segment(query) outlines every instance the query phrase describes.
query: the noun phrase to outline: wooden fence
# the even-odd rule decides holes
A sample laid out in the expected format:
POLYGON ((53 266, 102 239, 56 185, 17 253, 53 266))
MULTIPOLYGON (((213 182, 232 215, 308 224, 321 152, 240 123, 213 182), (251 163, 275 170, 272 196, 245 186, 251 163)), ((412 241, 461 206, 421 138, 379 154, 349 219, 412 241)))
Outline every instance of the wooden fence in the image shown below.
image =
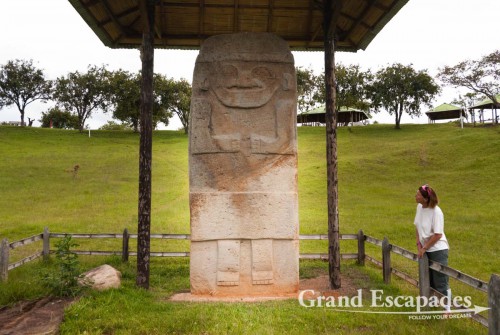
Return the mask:
MULTIPOLYGON (((425 254, 420 260, 414 253, 396 245, 391 245, 386 237, 382 240, 366 235, 361 230, 356 234, 340 234, 340 240, 357 240, 358 252, 341 254, 341 259, 356 259, 359 264, 364 265, 365 259, 382 268, 384 282, 390 285, 392 273, 393 274, 419 288, 420 296, 430 297, 431 291, 439 296, 438 292, 431 290, 429 283, 429 268, 442 273, 475 289, 488 294, 489 317, 485 318, 479 314, 474 314, 472 318, 484 326, 489 328, 489 335, 500 335, 500 275, 492 274, 489 284, 453 268, 429 260, 425 254), (417 279, 391 266, 391 252, 418 263, 419 269, 419 278, 417 279), (382 262, 365 253, 365 242, 381 247, 382 262)), ((63 238, 67 236, 77 239, 96 239, 111 238, 122 239, 122 251, 73 251, 78 255, 121 255, 123 261, 128 261, 129 256, 137 256, 136 252, 129 252, 129 239, 137 239, 137 234, 130 234, 126 228, 122 234, 88 234, 50 233, 46 227, 43 233, 14 242, 9 244, 7 239, 3 239, 0 246, 0 281, 7 281, 9 271, 40 257, 48 258, 50 254, 50 238, 63 238), (9 251, 43 239, 43 249, 14 263, 9 264, 9 251)), ((182 240, 189 240, 191 235, 183 234, 150 234, 151 239, 182 240)), ((151 257, 189 257, 189 252, 150 252, 151 257)), ((328 260, 328 254, 322 253, 299 254, 301 259, 317 259, 328 260)), ((328 240, 328 235, 300 235, 300 240, 328 240)))

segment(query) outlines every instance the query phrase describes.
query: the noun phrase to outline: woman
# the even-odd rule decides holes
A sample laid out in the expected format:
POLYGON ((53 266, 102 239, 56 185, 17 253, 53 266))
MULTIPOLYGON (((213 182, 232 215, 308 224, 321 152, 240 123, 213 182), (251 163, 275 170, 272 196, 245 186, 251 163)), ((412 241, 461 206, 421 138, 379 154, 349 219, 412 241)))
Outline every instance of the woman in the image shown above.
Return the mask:
MULTIPOLYGON (((438 198, 436 193, 432 188, 427 185, 422 185, 418 190, 415 197, 417 204, 416 214, 414 223, 416 227, 416 239, 418 251, 418 257, 421 258, 425 252, 429 259, 444 265, 448 265, 448 252, 449 246, 444 231, 444 216, 442 210, 437 206, 438 202, 438 198)), ((449 288, 448 281, 448 276, 435 271, 431 269, 429 273, 430 281, 430 286, 447 297, 449 288)))

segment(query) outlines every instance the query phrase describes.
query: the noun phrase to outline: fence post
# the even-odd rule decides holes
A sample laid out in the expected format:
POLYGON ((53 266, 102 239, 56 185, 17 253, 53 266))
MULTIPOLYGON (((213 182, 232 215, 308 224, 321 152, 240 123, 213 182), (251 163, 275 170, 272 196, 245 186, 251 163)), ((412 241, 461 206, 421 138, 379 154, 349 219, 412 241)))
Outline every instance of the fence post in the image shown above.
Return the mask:
POLYGON ((129 238, 130 236, 127 229, 124 229, 122 243, 122 262, 128 262, 129 256, 129 238))
POLYGON ((384 239, 382 243, 382 249, 383 271, 383 275, 384 283, 389 284, 390 284, 391 280, 391 255, 390 257, 391 246, 386 236, 384 239))
POLYGON ((360 265, 364 266, 365 264, 365 238, 364 234, 362 230, 359 230, 357 239, 358 241, 358 258, 357 262, 359 266, 360 265))
POLYGON ((419 295, 421 296, 430 297, 430 287, 429 266, 429 260, 425 252, 422 257, 422 258, 419 259, 419 295))
POLYGON ((48 227, 45 227, 43 233, 43 250, 42 255, 43 253, 43 258, 46 262, 49 258, 50 254, 50 235, 48 227))
POLYGON ((0 246, 0 282, 6 282, 8 278, 9 253, 9 244, 7 239, 3 239, 0 246))
POLYGON ((488 321, 489 335, 500 335, 500 275, 492 274, 489 282, 488 291, 488 304, 490 308, 489 313, 488 321))

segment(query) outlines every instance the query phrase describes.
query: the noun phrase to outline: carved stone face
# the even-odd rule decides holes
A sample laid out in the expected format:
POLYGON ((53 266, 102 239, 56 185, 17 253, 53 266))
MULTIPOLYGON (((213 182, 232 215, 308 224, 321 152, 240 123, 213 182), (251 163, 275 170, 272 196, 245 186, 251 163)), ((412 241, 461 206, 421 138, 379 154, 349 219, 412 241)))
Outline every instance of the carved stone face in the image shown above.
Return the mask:
POLYGON ((280 78, 277 78, 272 64, 236 61, 224 61, 222 62, 217 62, 211 70, 210 82, 212 83, 211 87, 222 104, 228 107, 245 108, 255 108, 260 107, 268 103, 280 85, 280 78))

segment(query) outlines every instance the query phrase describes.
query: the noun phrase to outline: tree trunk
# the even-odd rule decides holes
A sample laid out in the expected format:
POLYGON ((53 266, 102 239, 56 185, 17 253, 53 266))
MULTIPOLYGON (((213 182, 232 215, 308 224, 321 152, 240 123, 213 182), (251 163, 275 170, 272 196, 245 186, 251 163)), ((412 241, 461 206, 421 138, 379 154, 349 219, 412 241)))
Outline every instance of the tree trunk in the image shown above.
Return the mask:
POLYGON ((77 114, 78 116, 78 128, 80 133, 82 133, 84 128, 85 119, 83 117, 83 113, 82 115, 79 111, 77 114))
POLYGON ((400 108, 396 107, 396 111, 395 116, 396 114, 396 124, 395 129, 401 129, 400 125, 401 117, 403 112, 402 110, 402 106, 400 106, 398 107, 400 108))
POLYGON ((25 114, 24 110, 22 110, 20 111, 21 117, 21 121, 20 119, 21 123, 22 128, 23 127, 25 126, 25 122, 24 117, 25 119, 25 114))
POLYGON ((145 0, 145 8, 142 12, 145 27, 143 37, 141 53, 142 65, 141 92, 141 124, 139 168, 139 191, 138 214, 137 268, 136 285, 145 289, 149 289, 150 265, 150 232, 151 210, 151 174, 152 152, 152 117, 153 95, 154 50, 154 18, 155 2, 151 0, 145 0))
POLYGON ((326 148, 327 170, 327 192, 328 214, 328 242, 329 276, 330 287, 333 289, 341 288, 340 267, 339 223, 338 202, 337 152, 337 122, 338 118, 335 106, 336 99, 335 76, 335 42, 334 38, 337 19, 342 5, 342 1, 334 0, 326 0, 324 3, 324 31, 326 31, 324 43, 325 55, 325 84, 326 106, 325 114, 326 128, 326 148))

